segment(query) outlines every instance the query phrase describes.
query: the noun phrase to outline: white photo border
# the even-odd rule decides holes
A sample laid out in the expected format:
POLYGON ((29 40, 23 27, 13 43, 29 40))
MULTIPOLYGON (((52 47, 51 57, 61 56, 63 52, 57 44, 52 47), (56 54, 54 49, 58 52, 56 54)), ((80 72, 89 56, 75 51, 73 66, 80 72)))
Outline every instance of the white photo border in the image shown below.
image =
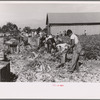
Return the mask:
MULTIPOLYGON (((55 83, 48 83, 42 82, 44 83, 38 82, 31 83, 25 82, 19 82, 9 83, 5 83, 1 82, 0 85, 0 99, 100 99, 100 83, 71 83, 67 82, 55 83), (60 86, 61 85, 63 86, 60 86)), ((30 3, 28 4, 33 3, 42 3, 40 4, 46 3, 44 4, 49 3, 56 3, 61 4, 66 3, 66 4, 70 3, 81 4, 87 4, 87 3, 91 4, 95 4, 99 3, 100 4, 99 0, 98 2, 92 1, 0 1, 0 4, 6 3, 10 4, 11 3, 26 3, 24 4, 30 3)))

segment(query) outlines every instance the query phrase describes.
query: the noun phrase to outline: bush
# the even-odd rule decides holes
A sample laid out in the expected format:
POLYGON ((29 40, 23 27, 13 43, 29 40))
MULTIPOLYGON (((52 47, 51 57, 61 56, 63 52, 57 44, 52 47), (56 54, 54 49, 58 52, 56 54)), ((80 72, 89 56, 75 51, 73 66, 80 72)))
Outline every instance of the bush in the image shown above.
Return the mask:
POLYGON ((81 35, 82 36, 79 36, 80 41, 82 46, 85 51, 85 55, 87 59, 97 59, 98 56, 100 56, 100 35, 89 35, 85 36, 81 35))

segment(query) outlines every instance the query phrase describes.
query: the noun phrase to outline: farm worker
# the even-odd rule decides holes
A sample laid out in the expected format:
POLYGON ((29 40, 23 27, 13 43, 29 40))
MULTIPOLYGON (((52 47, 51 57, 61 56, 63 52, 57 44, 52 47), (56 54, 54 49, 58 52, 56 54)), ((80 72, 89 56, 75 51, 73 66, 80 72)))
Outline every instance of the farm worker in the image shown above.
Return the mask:
POLYGON ((42 32, 41 30, 39 33, 40 38, 41 38, 43 33, 42 32))
POLYGON ((59 48, 60 53, 61 51, 61 63, 65 63, 66 61, 66 55, 67 51, 65 50, 68 50, 69 45, 66 43, 60 43, 62 44, 58 44, 57 47, 58 48, 59 48))
POLYGON ((46 41, 51 38, 52 38, 52 35, 50 34, 51 35, 47 35, 46 40, 46 41))
POLYGON ((58 34, 55 38, 56 44, 62 43, 62 40, 59 36, 58 34))
POLYGON ((68 49, 69 45, 66 43, 61 43, 56 46, 60 52, 62 52, 66 49, 68 49))
POLYGON ((46 38, 45 40, 47 45, 46 44, 47 48, 47 52, 49 52, 49 46, 50 44, 48 40, 53 37, 51 36, 53 35, 48 35, 47 33, 46 38))
POLYGON ((46 38, 44 34, 42 34, 42 36, 40 38, 39 44, 39 48, 37 49, 39 49, 44 46, 45 46, 45 40, 46 38))
POLYGON ((37 35, 37 32, 35 30, 34 35, 37 35))
POLYGON ((50 54, 51 52, 51 50, 54 49, 55 51, 55 47, 56 43, 52 35, 48 35, 50 36, 47 36, 46 40, 47 46, 47 50, 50 54))
POLYGON ((37 39, 38 35, 36 30, 34 33, 34 38, 35 44, 37 47, 38 42, 37 44, 37 39))
POLYGON ((56 68, 59 68, 64 65, 64 64, 66 61, 66 57, 67 51, 69 47, 70 46, 66 43, 62 43, 57 45, 56 46, 58 51, 60 55, 59 55, 61 60, 61 64, 56 68))
POLYGON ((40 37, 39 33, 37 33, 36 38, 36 44, 37 48, 39 45, 39 41, 40 37))
POLYGON ((69 70, 72 74, 76 68, 77 72, 79 69, 78 70, 79 67, 78 62, 79 58, 82 48, 78 38, 70 29, 68 30, 67 31, 67 36, 70 37, 71 43, 71 47, 70 45, 69 50, 72 49, 73 51, 72 64, 72 66, 70 70, 69 70))
POLYGON ((43 34, 41 30, 38 34, 37 41, 37 45, 39 50, 40 40, 42 38, 42 34, 43 34))

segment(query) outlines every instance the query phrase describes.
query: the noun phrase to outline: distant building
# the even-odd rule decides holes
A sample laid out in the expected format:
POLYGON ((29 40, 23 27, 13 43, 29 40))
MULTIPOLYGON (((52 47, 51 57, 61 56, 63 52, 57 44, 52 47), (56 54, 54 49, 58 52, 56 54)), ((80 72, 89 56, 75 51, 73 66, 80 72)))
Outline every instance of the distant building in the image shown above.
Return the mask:
POLYGON ((46 23, 49 35, 50 33, 54 35, 55 35, 61 31, 62 32, 66 30, 70 29, 75 33, 79 35, 84 33, 84 29, 85 31, 86 29, 87 35, 92 34, 99 34, 100 32, 100 13, 49 13, 47 14, 46 23))

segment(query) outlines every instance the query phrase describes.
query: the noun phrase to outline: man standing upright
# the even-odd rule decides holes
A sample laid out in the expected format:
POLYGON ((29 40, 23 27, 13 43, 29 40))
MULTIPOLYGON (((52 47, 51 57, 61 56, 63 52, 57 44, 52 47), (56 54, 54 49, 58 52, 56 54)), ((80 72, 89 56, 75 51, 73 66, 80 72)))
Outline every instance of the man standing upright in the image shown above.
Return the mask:
POLYGON ((67 31, 67 36, 70 37, 71 42, 71 46, 69 47, 69 51, 72 47, 73 53, 72 62, 72 66, 70 70, 69 71, 73 73, 76 68, 77 72, 79 69, 79 64, 78 66, 79 63, 78 62, 79 58, 82 48, 78 38, 70 29, 68 30, 67 31))

